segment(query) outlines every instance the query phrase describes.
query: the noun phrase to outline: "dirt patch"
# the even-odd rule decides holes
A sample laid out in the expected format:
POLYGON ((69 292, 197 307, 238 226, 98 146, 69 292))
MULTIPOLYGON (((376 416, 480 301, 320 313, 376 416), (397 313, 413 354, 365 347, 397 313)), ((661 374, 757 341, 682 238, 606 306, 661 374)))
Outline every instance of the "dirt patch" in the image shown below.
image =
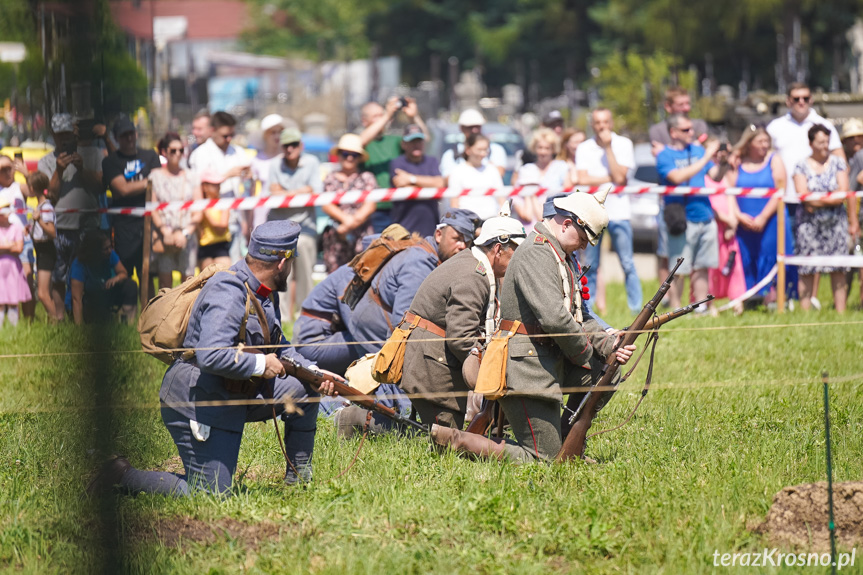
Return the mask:
MULTIPOLYGON (((277 480, 283 477, 278 471, 268 471, 260 466, 252 466, 248 467, 238 467, 235 479, 250 482, 256 482, 259 480, 277 480)), ((162 471, 182 475, 186 472, 181 459, 178 455, 167 459, 155 467, 155 471, 162 471)))
POLYGON ((166 460, 156 467, 155 471, 162 471, 177 474, 184 474, 184 467, 181 459, 179 455, 170 458, 166 460))
MULTIPOLYGON (((828 523, 829 519, 827 486, 826 482, 785 487, 774 496, 773 504, 764 522, 753 529, 758 533, 768 535, 771 543, 777 546, 784 546, 822 552, 830 550, 828 523)), ((845 547, 850 548, 863 543, 863 481, 837 483, 833 485, 834 520, 835 520, 837 543, 845 547)))
POLYGON ((280 525, 269 521, 248 523, 230 518, 223 518, 212 522, 208 522, 189 517, 175 517, 166 519, 159 519, 153 522, 144 522, 134 525, 131 530, 131 537, 139 540, 160 541, 164 546, 177 547, 184 541, 208 544, 212 544, 220 540, 231 539, 249 549, 257 550, 261 542, 278 540, 282 529, 280 525))

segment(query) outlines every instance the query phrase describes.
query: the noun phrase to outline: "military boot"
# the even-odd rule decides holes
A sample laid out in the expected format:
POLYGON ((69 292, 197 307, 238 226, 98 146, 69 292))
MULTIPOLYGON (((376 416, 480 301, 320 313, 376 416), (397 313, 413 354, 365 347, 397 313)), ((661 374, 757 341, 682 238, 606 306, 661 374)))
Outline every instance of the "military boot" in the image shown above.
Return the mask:
MULTIPOLYGON (((334 418, 334 422, 336 426, 338 435, 342 439, 348 439, 356 435, 363 433, 367 422, 368 411, 359 406, 351 405, 337 412, 334 418)), ((372 417, 369 423, 368 429, 371 434, 375 435, 379 435, 390 431, 393 427, 392 421, 376 413, 372 413, 372 417)))
POLYGON ((440 452, 449 448, 472 459, 502 459, 506 458, 504 440, 499 438, 491 439, 481 435, 466 432, 453 428, 432 424, 431 429, 431 438, 433 443, 440 452))
POLYGON ((130 462, 123 456, 114 456, 107 461, 86 486, 85 495, 89 497, 98 496, 111 491, 115 486, 119 485, 124 475, 131 467, 130 462))

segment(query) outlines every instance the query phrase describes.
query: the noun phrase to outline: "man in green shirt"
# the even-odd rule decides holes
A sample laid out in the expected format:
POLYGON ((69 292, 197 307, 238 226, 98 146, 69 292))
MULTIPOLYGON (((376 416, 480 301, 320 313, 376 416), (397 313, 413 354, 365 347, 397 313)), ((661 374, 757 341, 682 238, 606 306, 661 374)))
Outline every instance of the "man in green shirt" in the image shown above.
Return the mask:
POLYGON ((385 108, 375 102, 370 102, 364 105, 361 112, 361 121, 364 128, 360 135, 362 143, 369 157, 365 165, 365 169, 371 172, 376 177, 378 188, 390 188, 390 161, 402 154, 401 143, 401 136, 395 135, 388 135, 384 133, 398 112, 403 111, 411 123, 419 125, 428 140, 429 131, 419 114, 416 102, 413 98, 404 98, 392 97, 387 102, 385 108))

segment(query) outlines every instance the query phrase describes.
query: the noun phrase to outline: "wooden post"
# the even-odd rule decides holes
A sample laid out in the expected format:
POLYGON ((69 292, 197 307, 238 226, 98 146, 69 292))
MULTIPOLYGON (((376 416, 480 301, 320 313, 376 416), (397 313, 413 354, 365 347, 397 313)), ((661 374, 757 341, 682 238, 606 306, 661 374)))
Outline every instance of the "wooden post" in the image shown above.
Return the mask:
MULTIPOLYGON (((151 217, 148 213, 144 218, 143 245, 143 259, 141 272, 143 277, 139 278, 141 299, 141 310, 149 302, 150 274, 150 259, 152 240, 151 221, 151 217)), ((148 208, 152 200, 152 188, 151 181, 148 181, 145 196, 145 206, 148 208)))
POLYGON ((786 252, 785 223, 786 215, 784 198, 780 197, 777 208, 777 314, 783 314, 785 310, 786 298, 786 280, 785 257, 786 252))

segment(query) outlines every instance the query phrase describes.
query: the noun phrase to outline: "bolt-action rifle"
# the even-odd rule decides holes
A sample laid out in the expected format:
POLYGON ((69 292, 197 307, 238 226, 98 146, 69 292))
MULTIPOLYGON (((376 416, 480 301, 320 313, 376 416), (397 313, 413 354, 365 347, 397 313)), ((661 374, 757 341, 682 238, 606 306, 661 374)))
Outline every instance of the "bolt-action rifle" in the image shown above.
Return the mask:
MULTIPOLYGON (((692 312, 700 305, 714 299, 712 294, 703 300, 658 316, 656 312, 663 298, 670 288, 677 271, 684 259, 679 257, 676 264, 655 294, 646 304, 630 326, 623 332, 617 347, 632 345, 641 333, 656 330, 667 322, 692 312)), ((600 407, 605 391, 590 391, 584 395, 576 409, 568 408, 572 413, 569 419, 570 428, 555 460, 563 461, 576 457, 583 457, 587 433, 600 407)), ((613 353, 609 362, 603 365, 602 374, 596 386, 599 390, 611 388, 613 381, 619 370, 620 365, 613 353)))
POLYGON ((280 360, 287 373, 308 384, 318 387, 325 381, 333 381, 335 392, 344 399, 352 403, 385 416, 399 424, 410 427, 427 434, 431 431, 428 427, 403 415, 396 411, 380 403, 375 397, 365 394, 351 386, 347 380, 337 376, 333 377, 316 369, 305 367, 295 360, 288 358, 281 358, 280 360))

